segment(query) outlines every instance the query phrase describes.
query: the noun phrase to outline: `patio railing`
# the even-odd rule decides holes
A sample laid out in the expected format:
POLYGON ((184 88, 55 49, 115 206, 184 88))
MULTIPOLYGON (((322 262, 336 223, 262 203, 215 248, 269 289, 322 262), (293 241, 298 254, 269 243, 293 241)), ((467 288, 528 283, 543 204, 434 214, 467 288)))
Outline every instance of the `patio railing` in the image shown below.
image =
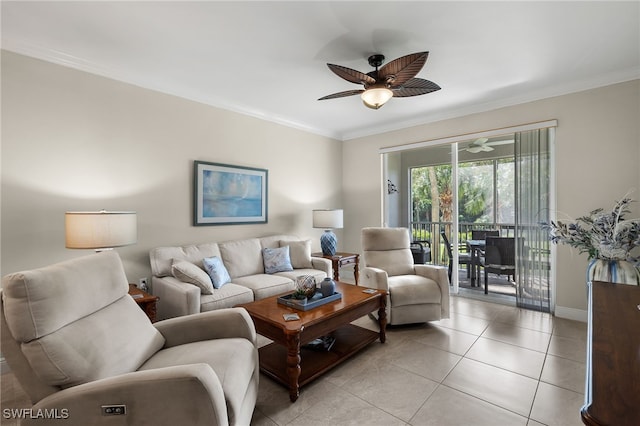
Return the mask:
MULTIPOLYGON (((414 242, 428 241, 431 245, 432 263, 440 265, 448 264, 448 260, 444 244, 440 236, 441 231, 444 231, 449 241, 453 241, 452 226, 452 222, 410 222, 410 228, 412 237, 414 242)), ((471 239, 471 230, 498 230, 503 237, 513 237, 515 233, 515 225, 506 223, 458 223, 458 240, 463 248, 466 240, 471 239)))

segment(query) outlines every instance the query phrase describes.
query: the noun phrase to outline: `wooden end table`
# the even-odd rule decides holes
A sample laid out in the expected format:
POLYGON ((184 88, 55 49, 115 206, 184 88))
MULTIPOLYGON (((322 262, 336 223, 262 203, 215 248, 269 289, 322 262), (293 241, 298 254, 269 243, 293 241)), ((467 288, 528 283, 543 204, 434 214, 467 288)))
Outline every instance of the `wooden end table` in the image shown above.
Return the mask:
POLYGON ((342 294, 342 299, 305 311, 299 310, 277 303, 278 296, 274 296, 238 306, 246 309, 253 320, 258 333, 274 341, 259 349, 260 370, 266 375, 289 388, 290 401, 295 402, 299 395, 300 388, 350 357, 377 339, 384 343, 386 339, 385 331, 386 323, 386 290, 368 289, 344 283, 336 282, 336 291, 342 294), (378 314, 379 333, 349 323, 374 311, 378 314), (329 351, 315 351, 301 346, 329 334, 335 338, 335 342, 329 351), (297 313, 300 319, 286 322, 283 315, 297 313), (366 290, 373 291, 367 294, 366 290))
POLYGON ((159 297, 150 294, 141 290, 134 284, 129 284, 129 289, 128 294, 132 297, 145 313, 149 318, 151 322, 156 322, 157 308, 157 302, 159 299, 159 297))
POLYGON ((328 259, 332 261, 333 272, 334 274, 333 278, 336 282, 340 280, 339 273, 340 268, 347 265, 354 264, 354 270, 355 284, 358 285, 359 273, 359 254, 354 253, 338 252, 333 256, 329 255, 324 255, 321 251, 316 253, 312 253, 312 257, 320 257, 328 259))

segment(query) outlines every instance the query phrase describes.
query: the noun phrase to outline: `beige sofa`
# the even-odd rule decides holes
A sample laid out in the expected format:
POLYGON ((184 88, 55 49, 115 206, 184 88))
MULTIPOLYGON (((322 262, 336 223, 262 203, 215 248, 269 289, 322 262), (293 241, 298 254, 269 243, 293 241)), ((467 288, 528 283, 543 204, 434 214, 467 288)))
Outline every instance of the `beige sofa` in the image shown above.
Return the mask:
POLYGON ((158 309, 158 318, 163 319, 226 308, 294 290, 296 277, 302 275, 313 275, 318 284, 326 277, 331 277, 332 265, 328 259, 311 257, 311 241, 288 235, 275 235, 266 237, 216 242, 193 245, 156 248, 150 251, 150 259, 152 274, 151 284, 153 294, 159 296, 158 309), (263 253, 264 249, 276 249, 288 246, 292 270, 266 274, 263 253), (208 278, 203 266, 203 259, 215 257, 221 259, 230 277, 230 281, 219 288, 208 287, 209 282, 204 283, 208 278), (179 273, 175 267, 178 263, 184 266, 185 261, 200 268, 189 274, 179 273))
POLYGON ((20 424, 101 425, 249 425, 257 398, 259 375, 257 337, 252 320, 244 309, 233 308, 152 323, 128 293, 128 283, 118 254, 114 250, 86 256, 38 269, 10 274, 2 279, 0 322, 1 349, 11 369, 34 405, 20 424))

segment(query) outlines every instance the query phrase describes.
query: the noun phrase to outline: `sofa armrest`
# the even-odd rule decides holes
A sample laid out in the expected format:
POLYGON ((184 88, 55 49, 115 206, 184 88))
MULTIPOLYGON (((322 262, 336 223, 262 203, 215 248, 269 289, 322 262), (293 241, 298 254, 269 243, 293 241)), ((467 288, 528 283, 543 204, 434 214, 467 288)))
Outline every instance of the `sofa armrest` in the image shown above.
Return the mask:
POLYGON ((165 348, 203 340, 240 337, 251 341, 257 348, 257 336, 252 319, 244 308, 226 308, 192 315, 168 319, 153 324, 165 338, 165 348))
POLYGON ((362 286, 380 289, 381 290, 389 291, 388 282, 388 276, 387 272, 381 269, 372 267, 366 267, 361 270, 360 276, 360 283, 362 286))
POLYGON ((331 278, 333 276, 332 273, 332 263, 329 259, 317 257, 312 257, 312 265, 314 269, 320 270, 326 273, 327 277, 331 278))
POLYGON ((71 387, 46 397, 33 406, 31 415, 22 420, 21 425, 88 425, 141 424, 164 425, 170 426, 179 424, 200 425, 228 425, 228 417, 223 389, 221 383, 211 367, 206 364, 190 364, 129 373, 71 387), (103 415, 103 405, 125 405, 126 413, 121 415, 103 415), (34 418, 37 411, 57 414, 56 419, 48 418, 34 418))
POLYGON ((441 291, 441 314, 442 318, 449 318, 449 296, 450 290, 449 285, 448 270, 445 266, 423 265, 417 264, 419 265, 414 265, 416 274, 432 279, 437 283, 441 291))
POLYGON ((164 319, 188 315, 200 312, 200 298, 201 290, 196 286, 179 280, 172 276, 162 277, 152 276, 152 288, 153 294, 159 297, 158 308, 158 319, 164 319))

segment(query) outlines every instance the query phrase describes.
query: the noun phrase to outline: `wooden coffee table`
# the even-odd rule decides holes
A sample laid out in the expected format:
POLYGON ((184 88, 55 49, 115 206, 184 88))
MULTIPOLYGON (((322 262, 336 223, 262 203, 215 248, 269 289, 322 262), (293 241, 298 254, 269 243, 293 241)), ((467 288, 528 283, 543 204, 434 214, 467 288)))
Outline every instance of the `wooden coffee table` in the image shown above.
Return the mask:
POLYGON ((263 373, 289 388, 290 400, 295 403, 299 395, 299 389, 379 338, 383 344, 386 339, 385 333, 386 321, 386 290, 376 290, 372 294, 363 292, 367 288, 337 282, 336 291, 342 294, 342 299, 305 311, 297 310, 277 303, 278 295, 238 306, 245 308, 253 319, 257 332, 274 342, 259 349, 260 368, 263 373), (301 347, 315 339, 329 334, 336 339, 330 351, 316 351, 301 347), (379 333, 349 323, 376 310, 378 314, 379 333), (283 314, 297 313, 301 320, 285 321, 283 314))

